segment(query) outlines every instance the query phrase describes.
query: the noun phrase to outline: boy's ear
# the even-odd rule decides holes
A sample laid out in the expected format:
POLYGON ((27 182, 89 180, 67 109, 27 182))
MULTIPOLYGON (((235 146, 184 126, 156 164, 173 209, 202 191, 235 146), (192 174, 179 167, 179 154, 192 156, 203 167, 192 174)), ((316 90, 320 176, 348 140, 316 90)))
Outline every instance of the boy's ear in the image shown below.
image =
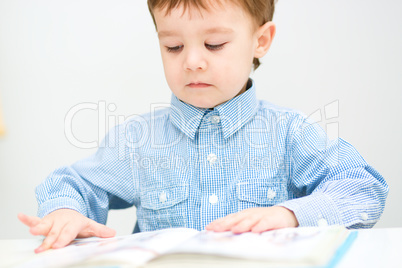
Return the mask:
POLYGON ((254 56, 256 58, 260 58, 264 56, 268 51, 270 47, 276 32, 276 27, 275 25, 271 20, 258 28, 256 33, 257 35, 257 45, 254 56))

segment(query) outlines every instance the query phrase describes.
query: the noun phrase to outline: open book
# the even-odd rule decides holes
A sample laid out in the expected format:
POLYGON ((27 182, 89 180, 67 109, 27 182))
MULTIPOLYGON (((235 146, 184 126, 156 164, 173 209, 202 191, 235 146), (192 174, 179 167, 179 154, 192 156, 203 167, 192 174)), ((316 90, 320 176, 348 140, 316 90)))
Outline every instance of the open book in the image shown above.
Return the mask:
POLYGON ((302 228, 289 228, 270 231, 260 234, 252 233, 234 234, 230 232, 219 233, 183 228, 167 229, 105 239, 96 238, 78 239, 65 248, 40 253, 33 258, 24 262, 19 267, 109 267, 263 267, 331 267, 348 248, 358 233, 352 232, 343 227, 327 227, 323 228, 309 227, 302 228))

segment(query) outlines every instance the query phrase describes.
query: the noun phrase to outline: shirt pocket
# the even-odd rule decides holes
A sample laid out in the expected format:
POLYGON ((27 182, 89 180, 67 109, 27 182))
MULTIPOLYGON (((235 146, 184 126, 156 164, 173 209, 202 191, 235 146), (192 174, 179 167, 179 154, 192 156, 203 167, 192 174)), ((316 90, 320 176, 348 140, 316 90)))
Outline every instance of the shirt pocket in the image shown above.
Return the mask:
POLYGON ((239 181, 236 186, 236 189, 238 201, 238 211, 254 207, 269 207, 275 205, 284 201, 286 195, 283 182, 279 179, 263 179, 257 178, 255 179, 247 179, 239 181))
POLYGON ((187 206, 189 191, 187 183, 182 185, 179 185, 162 188, 155 188, 143 189, 140 196, 141 200, 141 207, 138 212, 138 220, 141 231, 150 231, 167 228, 171 228, 186 227, 187 223, 187 219, 185 215, 187 215, 187 206))

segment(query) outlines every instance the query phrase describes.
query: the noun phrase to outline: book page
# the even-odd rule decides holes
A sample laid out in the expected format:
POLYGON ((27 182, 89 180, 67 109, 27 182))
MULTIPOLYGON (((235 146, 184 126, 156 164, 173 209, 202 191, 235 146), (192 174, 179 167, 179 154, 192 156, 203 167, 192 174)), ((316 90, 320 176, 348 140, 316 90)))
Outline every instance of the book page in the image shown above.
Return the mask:
POLYGON ((61 267, 74 267, 74 265, 81 267, 96 265, 98 263, 103 266, 109 263, 116 265, 121 265, 130 264, 130 267, 139 266, 162 254, 198 233, 197 230, 185 228, 176 228, 172 229, 168 229, 151 232, 146 232, 125 236, 104 239, 100 238, 77 239, 68 246, 64 248, 55 250, 51 250, 38 254, 34 258, 17 267, 40 267, 44 268, 61 267))
POLYGON ((302 262, 321 263, 326 261, 330 258, 342 241, 347 237, 348 231, 342 227, 329 227, 325 228, 305 227, 297 228, 287 228, 270 231, 259 234, 250 232, 241 234, 234 234, 230 232, 224 232, 220 233, 203 231, 177 247, 168 252, 171 253, 193 253, 224 256, 228 257, 258 260, 265 260, 273 262, 302 262))

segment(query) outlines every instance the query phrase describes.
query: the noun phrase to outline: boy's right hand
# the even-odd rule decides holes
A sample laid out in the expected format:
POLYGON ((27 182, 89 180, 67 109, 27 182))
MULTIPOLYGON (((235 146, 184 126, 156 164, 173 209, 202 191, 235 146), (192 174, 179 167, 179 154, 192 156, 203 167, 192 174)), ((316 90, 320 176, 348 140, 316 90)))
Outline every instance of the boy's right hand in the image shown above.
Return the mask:
POLYGON ((18 214, 19 220, 30 228, 30 233, 33 235, 42 235, 46 237, 41 244, 35 251, 35 253, 39 253, 51 248, 55 249, 64 247, 77 237, 90 237, 95 236, 105 238, 113 237, 117 234, 114 230, 104 225, 98 223, 84 216, 75 210, 67 209, 59 209, 49 214, 42 219, 37 217, 28 216, 22 213, 18 214))

